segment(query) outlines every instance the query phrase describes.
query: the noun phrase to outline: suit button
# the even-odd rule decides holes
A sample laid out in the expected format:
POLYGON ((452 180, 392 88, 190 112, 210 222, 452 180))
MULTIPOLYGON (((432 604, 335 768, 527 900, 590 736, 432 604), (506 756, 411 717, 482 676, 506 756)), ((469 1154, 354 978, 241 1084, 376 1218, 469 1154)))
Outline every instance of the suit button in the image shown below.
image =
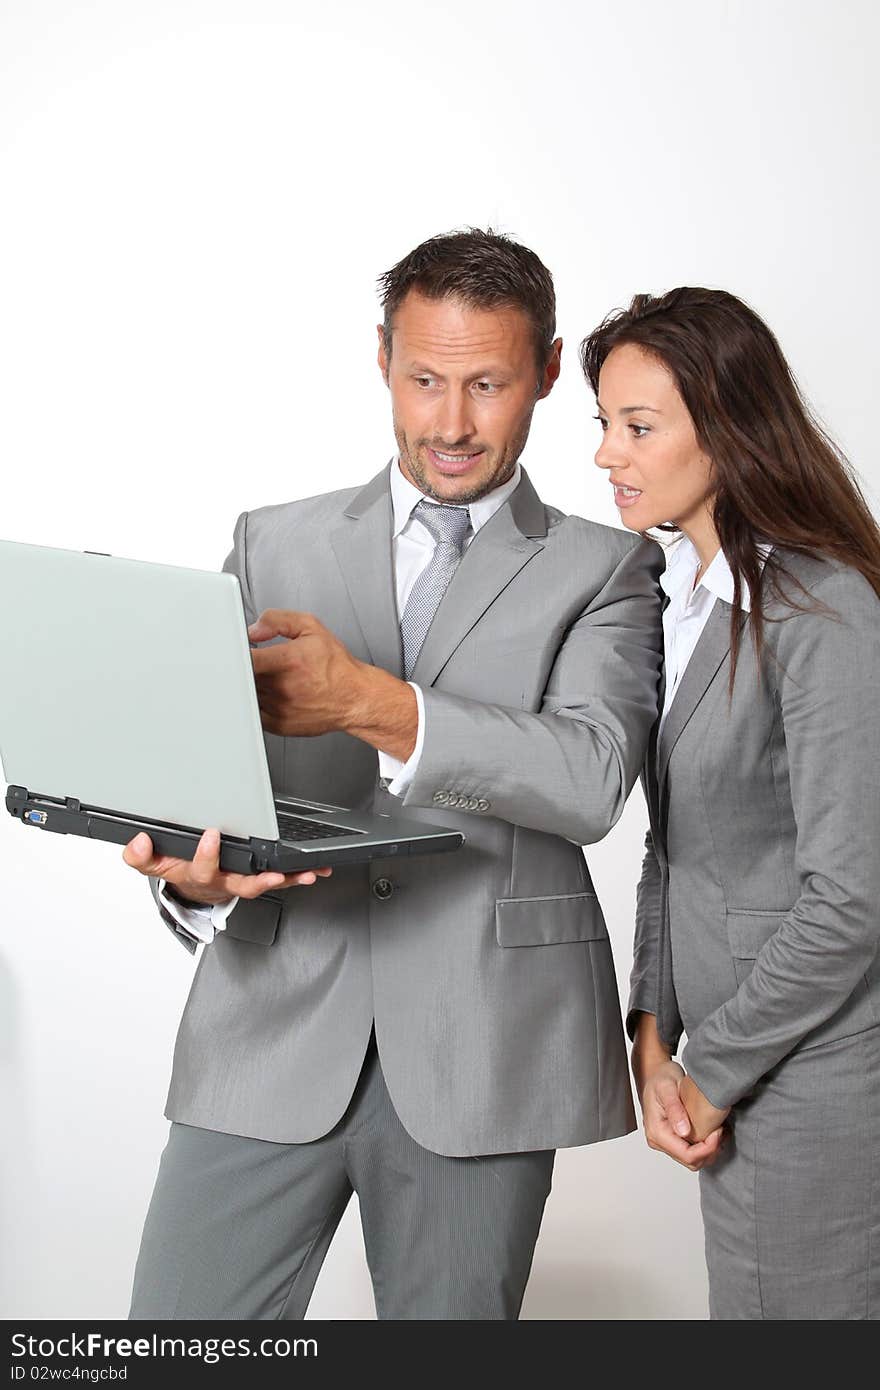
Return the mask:
POLYGON ((479 809, 479 803, 477 799, 473 798, 469 798, 466 805, 466 810, 473 811, 479 809))
POLYGON ((449 799, 449 793, 445 791, 438 791, 433 794, 433 802, 437 804, 446 804, 449 799))
POLYGON ((490 802, 484 799, 479 799, 477 803, 477 809, 484 812, 490 810, 490 802))
POLYGON ((387 878, 379 878, 372 883, 372 892, 377 899, 386 900, 391 897, 394 891, 394 884, 387 878))

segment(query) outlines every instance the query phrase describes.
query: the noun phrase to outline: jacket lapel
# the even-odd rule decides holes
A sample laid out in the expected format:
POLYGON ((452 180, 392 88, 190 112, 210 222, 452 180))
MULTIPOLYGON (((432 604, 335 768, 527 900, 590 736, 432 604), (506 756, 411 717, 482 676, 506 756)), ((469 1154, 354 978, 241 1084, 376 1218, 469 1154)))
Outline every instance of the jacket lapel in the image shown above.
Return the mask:
POLYGON ((401 677, 403 669, 402 648, 396 602, 392 550, 393 517, 389 481, 390 463, 364 487, 346 507, 343 521, 328 535, 374 665, 401 677))
POLYGON ((701 702, 709 686, 729 652, 731 611, 730 605, 718 597, 714 604, 673 699, 659 741, 659 756, 657 773, 658 785, 662 787, 672 750, 681 734, 701 702))
POLYGON ((542 539, 548 533, 544 508, 524 470, 520 482, 512 496, 479 531, 467 549, 435 614, 412 672, 412 680, 427 686, 433 683, 460 644, 498 596, 525 565, 543 549, 542 539))

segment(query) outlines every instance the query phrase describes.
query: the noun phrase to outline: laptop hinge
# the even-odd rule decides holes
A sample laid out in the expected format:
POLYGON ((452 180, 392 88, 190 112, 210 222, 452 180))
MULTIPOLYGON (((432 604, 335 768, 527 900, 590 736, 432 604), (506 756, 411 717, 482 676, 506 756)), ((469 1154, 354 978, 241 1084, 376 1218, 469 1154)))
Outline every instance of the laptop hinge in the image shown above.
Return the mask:
POLYGON ((6 805, 8 810, 14 814, 14 808, 22 805, 27 802, 29 795, 27 788, 16 785, 8 785, 6 795, 6 805))
POLYGON ((254 869, 259 873, 269 869, 270 857, 274 850, 276 843, 257 837, 250 837, 248 843, 254 858, 254 869))
MULTIPOLYGON (((29 792, 27 788, 17 785, 11 785, 7 787, 6 800, 7 808, 12 811, 13 807, 23 805, 30 801, 34 795, 29 792)), ((63 802, 65 809, 78 814, 82 811, 81 801, 77 798, 71 797, 64 797, 63 802)), ((61 798, 42 798, 38 799, 60 804, 61 798)))

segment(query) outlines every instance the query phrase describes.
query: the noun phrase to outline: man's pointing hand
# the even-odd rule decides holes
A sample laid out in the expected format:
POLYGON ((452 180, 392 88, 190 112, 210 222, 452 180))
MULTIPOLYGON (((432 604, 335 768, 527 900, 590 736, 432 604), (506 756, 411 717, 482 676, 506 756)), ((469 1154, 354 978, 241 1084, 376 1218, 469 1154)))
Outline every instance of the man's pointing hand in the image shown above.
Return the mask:
POLYGON ((359 660, 311 613, 273 609, 264 611, 248 631, 251 643, 258 644, 280 637, 288 640, 251 652, 263 728, 281 736, 314 736, 333 731, 344 731, 405 762, 414 748, 418 726, 418 708, 414 690, 405 682, 387 672, 359 660))
POLYGON ((248 630, 251 643, 263 643, 280 636, 289 640, 252 652, 257 692, 263 727, 269 732, 281 735, 311 736, 348 728, 362 705, 370 668, 354 658, 343 644, 314 616, 307 613, 272 609, 264 612, 248 630))

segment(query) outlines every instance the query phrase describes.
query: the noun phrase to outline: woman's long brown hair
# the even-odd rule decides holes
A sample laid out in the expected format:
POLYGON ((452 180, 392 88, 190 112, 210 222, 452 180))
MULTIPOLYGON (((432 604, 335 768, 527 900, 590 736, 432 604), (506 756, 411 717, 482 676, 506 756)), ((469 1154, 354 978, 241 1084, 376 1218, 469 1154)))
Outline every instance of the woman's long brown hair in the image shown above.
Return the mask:
MULTIPOLYGON (((759 657, 763 647, 766 599, 774 595, 791 609, 820 608, 801 587, 801 601, 793 596, 781 557, 775 549, 762 564, 761 543, 819 557, 831 557, 858 570, 880 596, 880 532, 847 459, 812 415, 773 333, 755 312, 730 292, 682 286, 657 297, 636 295, 627 310, 612 312, 581 344, 581 363, 593 391, 598 392, 599 371, 612 349, 623 344, 635 344, 661 361, 672 375, 692 419, 699 444, 712 463, 715 486, 712 503, 715 528, 733 576, 734 590, 731 624, 731 690, 735 673, 741 630, 740 602, 744 580, 750 593, 752 634, 759 657)), ((676 531, 674 524, 657 529, 676 531)))

